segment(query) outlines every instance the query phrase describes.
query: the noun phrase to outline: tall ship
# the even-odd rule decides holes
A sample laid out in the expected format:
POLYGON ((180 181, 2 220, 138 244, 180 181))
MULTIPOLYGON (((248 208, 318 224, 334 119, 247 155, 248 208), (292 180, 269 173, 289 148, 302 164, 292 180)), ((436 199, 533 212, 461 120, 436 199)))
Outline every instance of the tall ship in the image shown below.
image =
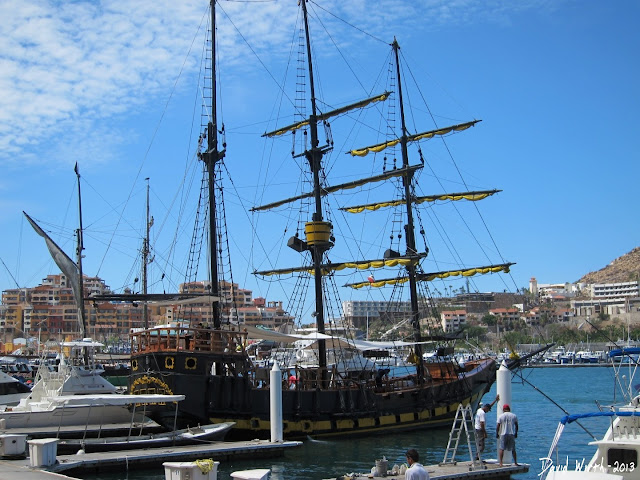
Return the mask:
MULTIPOLYGON (((414 133, 406 126, 400 48, 396 39, 392 41, 388 75, 394 87, 348 105, 332 108, 318 97, 312 52, 309 1, 300 1, 299 46, 295 105, 297 116, 291 124, 265 132, 265 139, 293 138, 292 161, 304 177, 295 195, 251 208, 254 217, 284 211, 293 219, 295 234, 283 242, 297 254, 298 265, 254 270, 255 276, 272 282, 285 281, 295 285, 290 298, 290 314, 300 320, 305 310, 315 323, 314 333, 306 336, 251 328, 237 321, 232 308, 215 299, 233 295, 225 250, 228 243, 220 173, 224 171, 226 145, 217 112, 216 1, 211 0, 208 110, 199 143, 199 157, 203 166, 206 197, 201 218, 206 218, 210 279, 211 324, 193 324, 177 316, 173 322, 132 331, 130 393, 141 394, 157 393, 186 395, 186 399, 178 405, 177 419, 181 426, 199 423, 236 422, 229 438, 268 438, 270 433, 270 367, 276 361, 282 372, 282 401, 283 433, 286 439, 375 433, 450 426, 459 405, 476 404, 495 382, 496 362, 482 354, 459 365, 452 354, 461 335, 444 331, 429 283, 444 279, 507 272, 513 263, 489 263, 431 271, 423 267, 430 254, 418 208, 440 202, 477 201, 497 193, 497 189, 420 194, 417 185, 418 173, 428 164, 419 149, 418 161, 410 162, 410 149, 430 139, 442 137, 474 127, 479 119, 414 133), (389 342, 359 340, 342 312, 338 292, 391 288, 386 319, 403 324, 409 335, 389 342), (327 161, 335 146, 330 123, 372 108, 391 112, 393 120, 386 120, 383 137, 370 146, 353 148, 332 163, 327 161), (377 229, 386 230, 387 247, 369 258, 365 253, 373 249, 360 248, 342 232, 336 232, 332 218, 362 214, 378 214, 377 229), (370 158, 369 177, 332 182, 328 171, 342 162, 365 161, 370 158), (333 197, 345 192, 366 192, 371 198, 384 190, 368 189, 372 185, 389 187, 390 196, 351 205, 342 205, 335 214, 333 197), (286 347, 272 352, 270 363, 259 362, 249 349, 253 339, 265 339, 286 347), (391 347, 402 352, 408 363, 401 368, 380 363, 371 352, 389 352, 391 347), (353 259, 332 252, 341 242, 350 249, 353 259), (346 285, 337 282, 346 271, 354 271, 346 285), (398 311, 400 302, 407 308, 398 311)), ((175 412, 160 407, 147 409, 154 420, 173 426, 175 412)), ((358 220, 346 220, 354 226, 358 220)))

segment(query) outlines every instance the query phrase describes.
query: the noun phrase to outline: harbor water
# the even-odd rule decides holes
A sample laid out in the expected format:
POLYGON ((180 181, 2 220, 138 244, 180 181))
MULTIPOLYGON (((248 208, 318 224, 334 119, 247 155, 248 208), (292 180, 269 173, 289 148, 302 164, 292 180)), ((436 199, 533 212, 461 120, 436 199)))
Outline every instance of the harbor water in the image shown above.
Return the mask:
MULTIPOLYGON (((622 401, 619 387, 615 387, 613 367, 577 367, 568 367, 524 369, 512 379, 512 412, 518 415, 520 428, 516 445, 519 462, 531 464, 530 473, 517 475, 514 479, 529 480, 537 479, 541 464, 540 458, 546 457, 560 418, 567 412, 573 414, 597 411, 597 402, 603 406, 622 401)), ((376 436, 325 440, 307 439, 301 448, 286 451, 284 457, 273 459, 238 459, 221 463, 218 469, 218 479, 229 479, 232 471, 259 468, 270 468, 272 480, 297 479, 327 479, 354 472, 369 473, 377 460, 386 457, 389 467, 406 462, 404 451, 414 447, 420 452, 422 464, 435 464, 442 461, 449 437, 448 429, 441 429, 376 436)), ((560 442, 560 456, 553 462, 573 466, 577 460, 588 462, 596 448, 587 443, 603 435, 608 425, 608 418, 595 418, 580 422, 588 432, 575 423, 566 426, 560 442)), ((94 473, 84 478, 99 480, 164 480, 164 472, 160 469, 149 471, 126 471, 124 464, 120 473, 94 473)), ((497 458, 495 433, 496 407, 487 416, 489 437, 486 442, 485 459, 497 458)), ((456 457, 461 460, 469 460, 468 449, 464 448, 456 457)), ((483 400, 493 401, 496 394, 495 385, 483 400)), ((632 378, 629 370, 624 379, 632 378)))

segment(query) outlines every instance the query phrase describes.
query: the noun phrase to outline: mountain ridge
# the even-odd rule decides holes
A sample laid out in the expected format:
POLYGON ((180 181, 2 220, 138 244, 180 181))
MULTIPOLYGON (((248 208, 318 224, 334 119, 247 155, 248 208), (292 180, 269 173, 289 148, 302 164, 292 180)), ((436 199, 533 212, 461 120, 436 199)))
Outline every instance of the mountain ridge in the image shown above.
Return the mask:
POLYGON ((588 273, 579 279, 577 283, 597 284, 614 283, 620 283, 640 280, 640 247, 636 247, 629 252, 615 259, 605 267, 597 271, 588 273))

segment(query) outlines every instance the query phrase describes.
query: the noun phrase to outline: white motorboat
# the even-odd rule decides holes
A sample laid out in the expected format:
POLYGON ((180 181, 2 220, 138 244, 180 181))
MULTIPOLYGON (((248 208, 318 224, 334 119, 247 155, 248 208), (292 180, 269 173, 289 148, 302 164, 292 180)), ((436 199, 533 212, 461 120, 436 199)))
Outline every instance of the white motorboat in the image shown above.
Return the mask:
MULTIPOLYGON (((75 426, 121 424, 127 424, 133 420, 138 421, 144 420, 144 415, 138 412, 133 419, 129 407, 133 402, 126 402, 126 396, 117 394, 116 387, 101 376, 102 370, 95 365, 95 349, 101 347, 101 343, 86 338, 78 341, 64 342, 57 367, 50 369, 48 365, 41 363, 33 386, 27 396, 19 400, 15 406, 0 406, 0 419, 5 419, 7 428, 53 428, 75 426)), ((167 401, 160 398, 153 403, 164 403, 167 401)))
POLYGON ((41 401, 46 397, 61 395, 111 394, 116 393, 116 387, 103 377, 104 370, 95 363, 95 350, 105 345, 88 338, 80 340, 65 342, 61 344, 62 350, 58 359, 59 363, 54 369, 45 364, 41 364, 38 370, 35 383, 32 388, 31 400, 41 401))
POLYGON ((132 395, 110 394, 95 394, 93 395, 55 395, 40 401, 23 401, 15 407, 8 407, 0 413, 0 418, 5 420, 7 429, 16 428, 50 428, 69 427, 106 426, 116 424, 132 424, 144 420, 145 406, 149 404, 158 405, 176 403, 185 399, 184 395, 132 395))
POLYGON ((25 384, 0 370, 0 405, 10 406, 17 405, 21 399, 25 398, 30 395, 31 389, 25 384))
MULTIPOLYGON (((616 382, 620 385, 624 385, 624 392, 630 400, 625 405, 604 407, 600 411, 566 416, 562 418, 556 432, 547 457, 543 459, 542 470, 540 474, 541 480, 590 480, 594 479, 611 480, 640 480, 640 466, 638 462, 640 457, 640 395, 632 396, 633 378, 637 365, 631 368, 631 374, 627 383, 625 375, 621 375, 618 366, 615 372, 616 382), (563 462, 562 450, 560 442, 561 435, 566 425, 579 420, 584 420, 596 417, 611 417, 610 424, 604 436, 599 440, 588 443, 598 448, 588 464, 583 460, 570 464, 568 459, 563 462)), ((610 356, 618 355, 618 351, 611 351, 610 356)))

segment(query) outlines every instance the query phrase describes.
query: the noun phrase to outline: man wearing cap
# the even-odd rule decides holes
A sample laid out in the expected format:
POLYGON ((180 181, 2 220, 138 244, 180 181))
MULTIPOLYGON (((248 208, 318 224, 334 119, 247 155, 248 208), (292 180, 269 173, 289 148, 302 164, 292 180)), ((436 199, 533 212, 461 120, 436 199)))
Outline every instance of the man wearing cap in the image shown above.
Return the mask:
POLYGON ((496 433, 496 437, 500 439, 499 444, 498 457, 499 455, 499 465, 503 467, 503 456, 505 450, 512 451, 514 465, 518 466, 517 460, 515 440, 517 438, 518 430, 518 423, 517 416, 510 411, 510 406, 507 404, 503 404, 503 412, 499 417, 497 421, 496 433))
POLYGON ((480 455, 484 452, 485 444, 485 438, 487 437, 486 426, 486 413, 490 411, 492 407, 499 399, 499 395, 497 395, 494 401, 491 403, 480 404, 475 416, 475 435, 477 451, 476 460, 480 460, 480 455))
POLYGON ((409 467, 406 471, 405 476, 405 480, 429 480, 429 475, 425 468, 419 462, 419 455, 416 449, 409 449, 406 453, 407 462, 409 467))

